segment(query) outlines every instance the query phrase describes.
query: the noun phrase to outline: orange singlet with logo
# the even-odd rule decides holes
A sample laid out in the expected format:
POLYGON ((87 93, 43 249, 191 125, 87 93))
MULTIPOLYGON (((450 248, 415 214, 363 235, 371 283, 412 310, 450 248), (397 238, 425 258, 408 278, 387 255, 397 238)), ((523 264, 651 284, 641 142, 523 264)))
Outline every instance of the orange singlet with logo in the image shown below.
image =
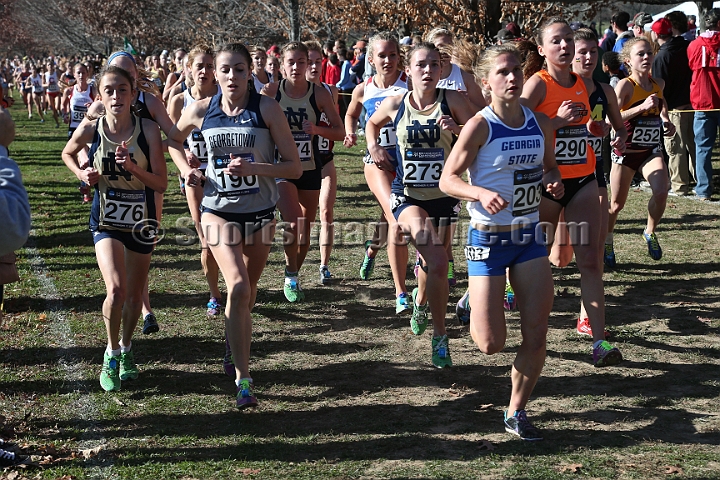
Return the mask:
POLYGON ((545 99, 535 110, 553 118, 557 116, 558 109, 564 101, 569 100, 583 105, 583 115, 579 121, 555 131, 555 154, 560 173, 563 179, 580 178, 594 173, 596 160, 593 149, 588 147, 588 131, 586 125, 590 118, 590 112, 589 96, 583 80, 574 73, 570 73, 575 79, 575 83, 572 87, 566 88, 557 83, 546 70, 542 70, 534 74, 540 77, 546 85, 546 92, 545 99))

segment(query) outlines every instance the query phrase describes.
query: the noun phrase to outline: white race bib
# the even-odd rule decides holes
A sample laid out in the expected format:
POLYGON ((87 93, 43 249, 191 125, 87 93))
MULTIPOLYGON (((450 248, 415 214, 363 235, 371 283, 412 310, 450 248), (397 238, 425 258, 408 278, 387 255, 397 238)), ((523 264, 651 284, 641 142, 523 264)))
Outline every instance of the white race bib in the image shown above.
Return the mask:
POLYGON ((438 188, 444 164, 444 148, 410 148, 405 151, 403 184, 409 187, 418 188, 438 188))
POLYGON ((646 148, 654 147, 660 144, 662 131, 662 122, 660 117, 648 117, 644 118, 637 118, 633 130, 633 135, 631 143, 635 146, 646 148))
POLYGON ((535 168, 522 170, 516 170, 513 174, 512 216, 523 216, 528 214, 537 212, 542 195, 543 186, 542 182, 543 172, 543 168, 539 166, 535 168))
POLYGON ((585 125, 571 125, 573 126, 562 127, 556 131, 555 150, 556 161, 558 165, 574 165, 587 163, 587 144, 588 132, 585 125))
MULTIPOLYGON (((218 196, 229 198, 258 193, 260 190, 257 177, 256 175, 242 177, 231 175, 226 175, 223 170, 228 166, 231 160, 229 154, 214 158, 212 163, 217 181, 218 196)), ((252 153, 242 153, 233 155, 236 157, 248 162, 254 163, 254 158, 252 153)))
POLYGON ((100 221, 101 225, 109 226, 118 228, 131 229, 146 218, 145 190, 127 190, 112 188, 107 188, 105 195, 104 209, 100 221))

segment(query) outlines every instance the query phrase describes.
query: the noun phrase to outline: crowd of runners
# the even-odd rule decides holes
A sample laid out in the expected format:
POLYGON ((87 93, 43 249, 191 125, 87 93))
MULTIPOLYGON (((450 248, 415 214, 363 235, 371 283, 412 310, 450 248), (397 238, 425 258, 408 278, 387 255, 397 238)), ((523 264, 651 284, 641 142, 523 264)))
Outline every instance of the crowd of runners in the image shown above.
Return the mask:
MULTIPOLYGON (((339 180, 333 162, 334 152, 356 145, 361 134, 368 144, 362 165, 367 186, 378 201, 378 225, 358 261, 360 279, 371 280, 379 251, 386 247, 395 290, 395 313, 408 316, 412 334, 421 335, 430 327, 429 363, 439 368, 453 366, 445 324, 450 288, 456 283, 452 239, 463 202, 469 213, 470 227, 464 251, 468 266, 468 288, 455 309, 482 353, 501 352, 506 340, 505 310, 519 309, 522 341, 511 369, 512 390, 503 422, 506 430, 530 441, 543 439, 524 411, 544 365, 548 322, 554 295, 551 265, 566 266, 574 256, 580 275, 581 300, 576 331, 592 338, 590 361, 598 368, 620 364, 623 354, 606 340, 603 267, 617 265, 611 233, 638 170, 652 189, 643 241, 653 261, 663 254, 656 233, 670 188, 688 196, 693 171, 685 118, 668 113, 694 105, 688 76, 687 101, 666 90, 671 81, 655 75, 654 55, 685 32, 676 32, 677 18, 656 20, 646 36, 647 15, 620 13, 602 38, 591 28, 559 18, 546 19, 533 35, 524 35, 513 22, 498 32, 495 45, 485 47, 454 39, 449 29, 436 28, 415 39, 381 32, 353 44, 351 53, 344 42, 293 42, 269 49, 235 42, 214 48, 200 44, 146 58, 120 50, 106 58, 6 59, 2 64, 4 106, 19 92, 30 119, 51 114, 56 126, 67 123, 69 139, 61 158, 78 180, 83 201, 90 202, 90 229, 107 293, 102 309, 108 337, 99 381, 104 391, 120 390, 122 382, 139 377, 131 339, 141 318, 145 334, 160 330, 151 308, 147 280, 168 179, 164 152, 171 156, 202 246, 200 259, 209 290, 208 315, 224 315, 226 348, 222 366, 236 384, 236 406, 243 408, 257 405, 250 368, 253 305, 275 233, 277 215, 283 220, 285 266, 283 292, 289 304, 306 300, 300 279, 332 285, 333 211, 339 180), (310 247, 310 227, 320 212, 320 266, 311 276, 303 266, 310 247), (408 292, 406 272, 410 254, 406 239, 414 248, 416 287, 408 292), (667 154, 678 155, 681 144, 685 157, 667 168, 667 154), (221 273, 227 293, 220 290, 221 273), (580 226, 580 235, 567 225, 580 226)), ((709 12, 701 49, 719 54, 720 8, 709 12)), ((713 65, 703 62, 693 88, 719 86, 717 55, 713 65)), ((698 157, 697 197, 710 199, 707 174, 703 179, 698 157)), ((687 72, 693 72, 693 44, 685 45, 687 72)))

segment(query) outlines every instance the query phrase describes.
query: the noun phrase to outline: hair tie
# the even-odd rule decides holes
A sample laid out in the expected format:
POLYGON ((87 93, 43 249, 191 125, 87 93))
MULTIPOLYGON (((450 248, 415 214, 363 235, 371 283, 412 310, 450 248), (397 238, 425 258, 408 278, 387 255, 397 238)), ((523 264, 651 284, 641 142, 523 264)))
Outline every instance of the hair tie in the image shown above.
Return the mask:
POLYGON ((136 65, 136 61, 133 55, 125 51, 120 51, 113 53, 108 59, 108 65, 116 58, 123 56, 124 56, 132 60, 134 65, 136 65))

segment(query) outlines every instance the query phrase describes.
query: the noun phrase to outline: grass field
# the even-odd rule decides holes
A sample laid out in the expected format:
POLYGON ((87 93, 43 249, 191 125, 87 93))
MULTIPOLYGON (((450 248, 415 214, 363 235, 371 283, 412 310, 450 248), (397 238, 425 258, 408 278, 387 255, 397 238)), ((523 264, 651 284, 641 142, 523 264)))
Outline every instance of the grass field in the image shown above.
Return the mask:
MULTIPOLYGON (((547 363, 527 410, 546 441, 529 444, 504 432, 501 418, 509 398, 509 369, 519 343, 519 313, 507 313, 508 339, 505 350, 493 356, 482 355, 452 313, 467 284, 461 246, 455 248, 458 284, 452 291, 446 320, 455 367, 439 371, 430 365, 430 334, 412 336, 407 317, 394 316, 392 282, 384 251, 380 255, 372 282, 358 280, 362 236, 345 227, 330 262, 336 284, 324 287, 318 284, 319 252, 313 247, 300 276, 308 301, 291 306, 282 296, 283 255, 279 245, 274 246, 261 282, 255 311, 251 366, 260 407, 243 413, 234 409, 234 384, 222 373, 223 320, 206 318, 207 287, 200 267, 198 246, 178 245, 176 222, 189 213, 173 177, 165 201, 166 238, 155 251, 150 276, 151 299, 161 327, 160 333, 133 339, 141 376, 116 393, 103 393, 98 382, 105 336, 100 309, 105 293, 87 226, 89 207, 81 204, 76 181, 59 159, 67 132, 26 118, 20 105, 13 109, 19 135, 11 147, 12 157, 20 164, 32 204, 34 231, 18 262, 22 281, 6 287, 5 320, 0 333, 0 435, 15 439, 43 468, 1 472, 0 479, 35 478, 198 479, 215 478, 362 479, 379 478, 515 478, 538 479, 569 478, 720 478, 720 248, 718 241, 720 205, 672 197, 658 235, 666 256, 658 263, 650 259, 641 236, 648 193, 633 191, 616 229, 617 270, 605 273, 608 329, 626 359, 619 367, 593 369, 590 340, 574 333, 579 300, 579 278, 575 266, 554 270, 556 295, 548 337, 547 363)), ((349 150, 337 146, 336 158, 340 186, 335 217, 340 222, 364 225, 376 219, 378 208, 362 178, 360 147, 349 150)))

